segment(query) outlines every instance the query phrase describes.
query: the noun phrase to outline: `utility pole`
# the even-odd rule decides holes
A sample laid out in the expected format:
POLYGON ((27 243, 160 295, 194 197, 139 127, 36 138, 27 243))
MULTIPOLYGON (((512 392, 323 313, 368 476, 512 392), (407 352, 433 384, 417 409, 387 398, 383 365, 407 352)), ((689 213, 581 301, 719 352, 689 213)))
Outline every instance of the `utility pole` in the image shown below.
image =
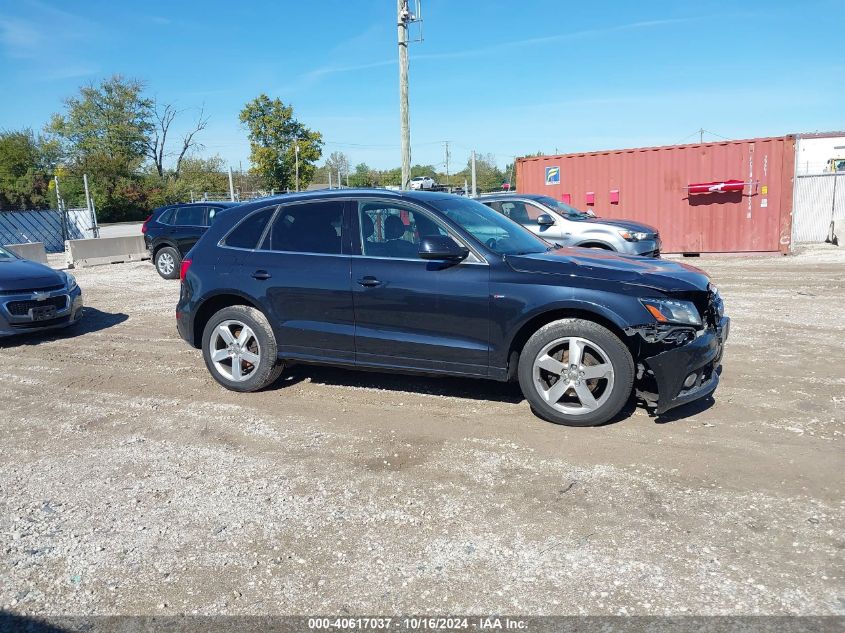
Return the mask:
POLYGON ((449 141, 444 141, 445 147, 445 159, 446 181, 446 185, 448 189, 449 183, 450 178, 449 169, 450 154, 449 149, 449 141))
POLYGON ((328 175, 328 180, 329 180, 328 184, 328 188, 330 189, 334 188, 332 186, 332 173, 331 168, 329 168, 327 169, 328 175))
POLYGON ((408 23, 412 20, 407 0, 397 0, 397 14, 399 61, 400 98, 401 159, 401 189, 405 191, 409 187, 411 161, 410 152, 410 137, 408 91, 408 23))
POLYGON ((230 199, 233 203, 235 200, 235 198, 233 182, 233 178, 231 166, 228 166, 228 177, 229 187, 230 199))
POLYGON ((339 189, 343 187, 342 182, 341 171, 340 166, 338 166, 337 171, 337 184, 339 189))
POLYGON ((475 150, 472 150, 471 159, 471 176, 472 188, 471 186, 472 193, 472 197, 476 197, 477 193, 476 165, 476 154, 475 150))
POLYGON ((704 143, 703 142, 703 137, 704 129, 702 128, 701 127, 699 131, 700 139, 700 144, 704 143))
POLYGON ((296 183, 296 191, 299 192, 299 152, 298 139, 295 142, 295 161, 296 183))

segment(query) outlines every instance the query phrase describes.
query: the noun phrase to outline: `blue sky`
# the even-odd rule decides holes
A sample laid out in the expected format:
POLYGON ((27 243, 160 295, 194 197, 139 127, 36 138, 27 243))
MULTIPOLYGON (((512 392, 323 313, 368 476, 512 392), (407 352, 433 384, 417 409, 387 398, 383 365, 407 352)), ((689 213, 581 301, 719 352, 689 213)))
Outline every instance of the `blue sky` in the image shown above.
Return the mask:
MULTIPOLYGON (((669 144, 696 139, 700 127, 725 137, 737 138, 845 128, 845 62, 842 54, 845 5, 839 0, 772 2, 592 2, 423 0, 424 42, 411 46, 410 89, 413 163, 443 163, 443 140, 451 141, 452 163, 460 169, 471 149, 494 154, 502 167, 514 156, 535 151, 564 152, 669 144)), ((0 0, 0 129, 40 128, 80 85, 117 73, 145 80, 150 94, 188 109, 203 106, 211 119, 203 138, 207 154, 218 154, 234 166, 248 161, 248 144, 236 117, 243 104, 263 91, 293 105, 300 120, 325 135, 324 155, 340 149, 352 160, 383 168, 399 165, 398 75, 394 0, 202 2, 196 0, 135 2, 0 0)))

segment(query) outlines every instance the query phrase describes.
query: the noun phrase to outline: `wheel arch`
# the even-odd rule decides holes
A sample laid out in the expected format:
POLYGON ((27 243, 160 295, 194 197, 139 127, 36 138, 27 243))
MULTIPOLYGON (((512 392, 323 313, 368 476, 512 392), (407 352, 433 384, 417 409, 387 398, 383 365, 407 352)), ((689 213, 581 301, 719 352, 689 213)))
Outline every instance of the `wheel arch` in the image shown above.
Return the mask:
POLYGON ((155 262, 155 258, 160 250, 166 247, 170 247, 174 249, 181 259, 182 255, 177 246, 169 241, 165 240, 161 240, 153 243, 151 258, 153 262, 155 262))
POLYGON ((630 349, 629 338, 624 331, 626 324, 620 316, 611 310, 592 304, 577 304, 551 307, 529 317, 520 325, 511 339, 508 346, 507 357, 508 368, 507 375, 509 381, 515 377, 520 355, 525 344, 532 335, 538 330, 549 323, 562 319, 573 318, 588 320, 603 326, 617 336, 624 345, 630 349))
POLYGON ((251 307, 261 311, 261 309, 254 301, 237 291, 222 291, 206 298, 197 307, 193 321, 193 325, 192 344, 197 348, 202 347, 202 339, 204 330, 208 322, 215 313, 225 308, 240 305, 251 307))
POLYGON ((593 238, 589 238, 572 246, 584 248, 598 248, 615 252, 618 252, 616 248, 609 243, 593 238))

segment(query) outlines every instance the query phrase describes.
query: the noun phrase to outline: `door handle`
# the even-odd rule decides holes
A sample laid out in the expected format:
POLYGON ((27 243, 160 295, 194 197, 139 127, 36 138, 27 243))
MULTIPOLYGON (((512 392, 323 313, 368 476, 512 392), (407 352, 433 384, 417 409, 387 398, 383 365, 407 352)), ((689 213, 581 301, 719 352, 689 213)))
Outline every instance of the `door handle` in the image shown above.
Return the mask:
POLYGON ((359 279, 357 283, 365 287, 376 287, 382 285, 382 282, 372 276, 366 276, 361 279, 359 279))
POLYGON ((267 271, 263 270, 257 270, 251 274, 252 277, 257 280, 266 280, 271 278, 271 275, 267 271))

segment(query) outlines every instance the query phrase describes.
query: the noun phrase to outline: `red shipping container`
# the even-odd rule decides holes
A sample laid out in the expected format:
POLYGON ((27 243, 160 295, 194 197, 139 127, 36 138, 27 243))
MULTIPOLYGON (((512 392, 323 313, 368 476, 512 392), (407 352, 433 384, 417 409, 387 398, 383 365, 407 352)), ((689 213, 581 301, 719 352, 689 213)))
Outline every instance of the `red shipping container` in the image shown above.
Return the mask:
POLYGON ((791 219, 796 140, 794 136, 779 137, 526 158, 517 159, 517 191, 549 195, 561 199, 564 189, 578 200, 587 200, 587 196, 595 191, 626 190, 626 200, 611 205, 602 201, 593 208, 598 216, 638 220, 657 227, 662 235, 664 252, 789 252, 791 238, 791 219), (727 179, 760 184, 735 191, 690 194, 687 188, 691 183, 725 182, 727 179), (545 167, 560 167, 560 183, 545 185, 545 167))

